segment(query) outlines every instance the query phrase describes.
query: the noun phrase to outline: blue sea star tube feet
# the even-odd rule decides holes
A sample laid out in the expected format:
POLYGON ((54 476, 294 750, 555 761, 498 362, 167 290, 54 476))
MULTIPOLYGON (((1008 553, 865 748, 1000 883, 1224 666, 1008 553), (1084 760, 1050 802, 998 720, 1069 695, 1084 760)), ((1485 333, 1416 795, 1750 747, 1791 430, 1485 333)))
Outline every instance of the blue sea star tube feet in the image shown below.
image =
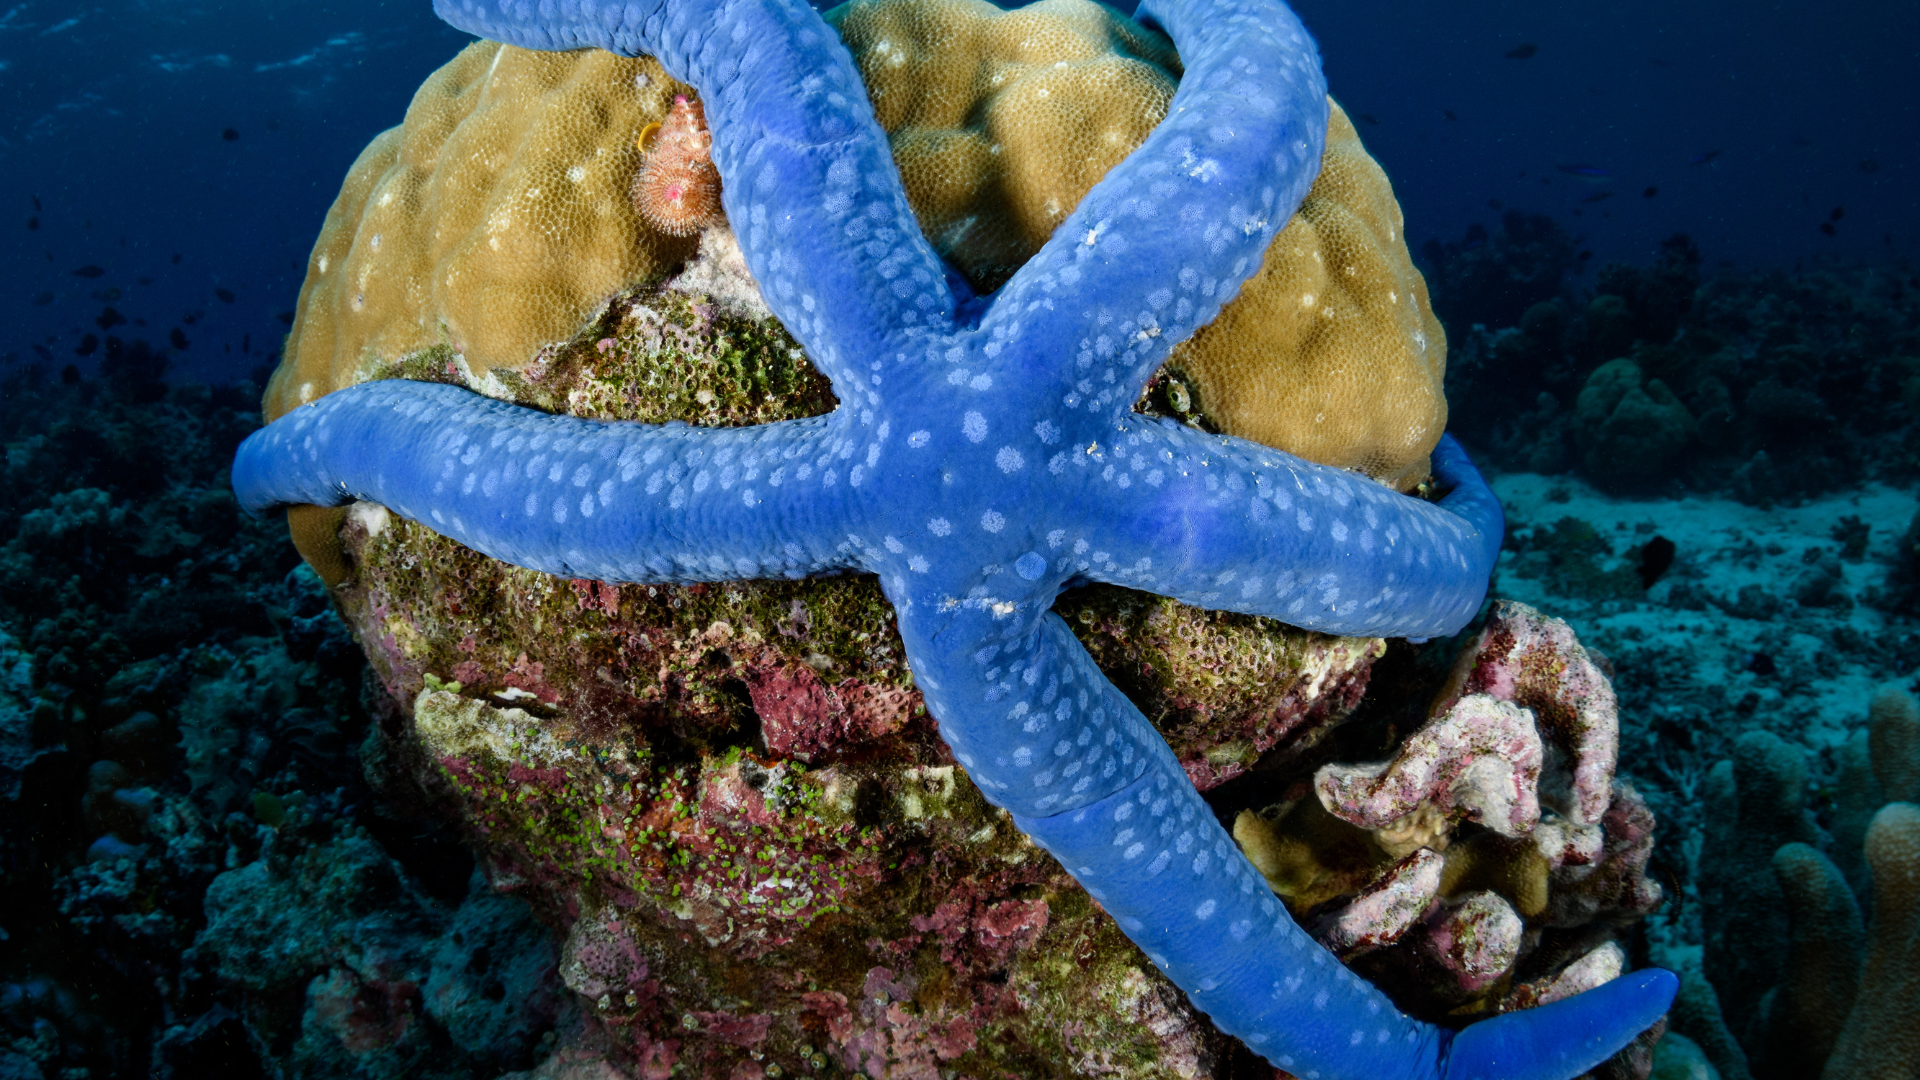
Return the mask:
POLYGON ((1176 343, 1210 320, 1249 276, 1312 182, 1325 135, 1325 88, 1312 42, 1289 10, 1274 1, 1148 3, 1142 13, 1172 34, 1186 69, 1166 122, 1090 192, 1037 255, 994 295, 967 297, 922 235, 847 51, 800 0, 539 5, 442 0, 438 9, 454 25, 520 45, 650 54, 703 95, 728 217, 769 306, 831 383, 840 406, 828 416, 731 430, 554 417, 437 383, 373 382, 334 392, 275 421, 240 447, 232 481, 246 510, 368 499, 495 558, 552 574, 612 582, 703 582, 855 571, 877 575, 940 733, 983 794, 1059 860, 1147 954, 1225 1030, 1305 1080, 1388 1077, 1570 1078, 1606 1058, 1666 1011, 1673 978, 1644 971, 1548 1007, 1500 1016, 1456 1034, 1407 1017, 1298 929, 1220 826, 1150 722, 1103 675, 1051 608, 1063 589, 1100 581, 1333 633, 1422 637, 1457 633, 1479 609, 1502 537, 1500 506, 1457 444, 1444 438, 1432 456, 1439 502, 1403 496, 1365 478, 1259 445, 1131 413, 1142 385, 1176 343))

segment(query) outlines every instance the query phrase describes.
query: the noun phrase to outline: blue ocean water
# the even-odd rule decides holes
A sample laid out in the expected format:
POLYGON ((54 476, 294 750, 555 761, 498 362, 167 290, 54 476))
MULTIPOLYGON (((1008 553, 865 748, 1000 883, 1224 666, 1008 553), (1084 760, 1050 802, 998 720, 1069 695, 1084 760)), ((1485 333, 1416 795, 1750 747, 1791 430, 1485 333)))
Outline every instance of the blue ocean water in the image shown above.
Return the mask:
MULTIPOLYGON (((1920 1007, 1885 970, 1909 964, 1868 859, 1868 821, 1920 793, 1920 450, 1920 64, 1920 17, 1909 4, 1861 3, 1363 4, 1302 0, 1295 8, 1319 41, 1330 87, 1391 179, 1448 336, 1452 429, 1486 470, 1510 520, 1493 594, 1568 620, 1613 679, 1621 702, 1621 769, 1660 821, 1649 868, 1667 903, 1625 936, 1633 964, 1672 966, 1687 982, 1654 1076, 1818 1076, 1836 1037, 1902 1047, 1920 1007), (1798 979, 1815 952, 1845 961, 1798 979)), ((536 1065, 580 1024, 553 972, 558 942, 520 903, 494 897, 450 826, 368 779, 383 708, 358 646, 277 522, 245 521, 225 490, 232 448, 259 423, 258 394, 282 347, 318 224, 367 140, 398 122, 422 80, 471 39, 435 18, 429 3, 0 3, 0 440, 7 452, 0 525, 0 1078, 326 1074, 342 1060, 300 1042, 306 1009, 335 1007, 325 935, 300 936, 303 918, 358 936, 396 911, 407 922, 406 961, 472 1009, 433 1013, 404 994, 381 1005, 433 1032, 431 1049, 383 1059, 363 1075, 500 1075, 536 1065), (284 868, 315 851, 330 868, 290 885, 284 868), (263 941, 278 935, 294 958, 270 972, 263 941)), ((1411 671, 1438 654, 1394 652, 1411 671)))
MULTIPOLYGON (((1911 11, 1902 5, 1783 3, 1730 15, 1722 4, 1643 2, 1604 7, 1490 3, 1452 5, 1303 3, 1298 10, 1320 42, 1331 85, 1396 185, 1414 242, 1458 240, 1472 223, 1496 224, 1502 207, 1557 216, 1598 262, 1648 259, 1660 240, 1679 230, 1695 236, 1708 260, 1783 267, 1823 256, 1913 255, 1920 240, 1913 131, 1920 127, 1920 77, 1912 63, 1911 11), (1846 211, 1831 237, 1819 232, 1837 207, 1846 211)), ((157 339, 194 314, 175 368, 209 380, 240 376, 277 350, 311 238, 347 167, 372 135, 397 123, 418 83, 467 39, 435 18, 428 4, 393 0, 377 4, 10 4, 0 15, 0 83, 6 87, 0 137, 0 194, 8 209, 0 256, 9 270, 0 318, 21 330, 3 351, 27 360, 36 344, 85 370, 89 359, 72 355, 114 288, 113 306, 157 339), (99 279, 73 276, 87 265, 106 271, 99 279)))

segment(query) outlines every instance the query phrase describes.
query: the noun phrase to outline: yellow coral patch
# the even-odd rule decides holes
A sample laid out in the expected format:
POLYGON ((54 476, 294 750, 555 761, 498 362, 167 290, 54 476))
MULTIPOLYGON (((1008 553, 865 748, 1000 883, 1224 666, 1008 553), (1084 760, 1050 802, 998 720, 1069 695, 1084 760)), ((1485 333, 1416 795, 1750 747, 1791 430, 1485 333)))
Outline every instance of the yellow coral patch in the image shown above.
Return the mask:
POLYGON ((692 255, 697 240, 665 236, 640 223, 627 193, 641 156, 635 140, 646 126, 663 120, 676 93, 690 93, 649 58, 623 58, 596 50, 546 54, 479 41, 431 76, 414 97, 403 124, 376 137, 354 164, 315 244, 283 362, 268 388, 264 410, 269 421, 304 402, 299 388, 311 382, 322 393, 360 382, 372 368, 434 345, 451 344, 478 377, 495 368, 524 366, 543 345, 571 337, 608 297, 628 284, 657 279, 692 255))
MULTIPOLYGON (((1180 64, 1169 42, 1089 0, 1048 0, 1008 13, 983 0, 865 0, 827 13, 856 58, 882 128, 888 130, 910 203, 930 240, 980 289, 996 288, 1041 247, 1094 183, 1141 143, 1165 114, 1177 86, 1180 64)), ((1187 370, 1202 413, 1221 430, 1326 464, 1355 469, 1405 490, 1427 476, 1429 453, 1445 427, 1445 337, 1406 247, 1401 213, 1385 174, 1365 151, 1345 114, 1333 103, 1322 169, 1303 205, 1269 247, 1262 269, 1213 323, 1176 349, 1168 364, 1187 370)))
POLYGON ((1144 140, 1163 116, 1177 86, 1178 58, 1168 41, 1088 0, 1048 0, 1008 13, 983 0, 877 0, 838 7, 826 14, 855 57, 881 125, 887 132, 912 206, 928 238, 981 290, 996 288, 1041 247, 1086 191, 1144 140))

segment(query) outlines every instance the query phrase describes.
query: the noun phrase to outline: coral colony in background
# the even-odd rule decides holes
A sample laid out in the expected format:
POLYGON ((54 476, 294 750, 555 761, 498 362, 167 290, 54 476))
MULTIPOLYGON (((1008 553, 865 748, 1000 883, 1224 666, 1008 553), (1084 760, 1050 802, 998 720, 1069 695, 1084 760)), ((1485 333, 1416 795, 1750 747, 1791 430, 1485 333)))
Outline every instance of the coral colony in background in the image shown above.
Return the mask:
MULTIPOLYGON (((1101 672, 1052 605, 1067 585, 1103 582, 1326 632, 1425 637, 1456 632, 1478 611, 1502 534, 1501 510, 1455 443, 1433 446, 1433 503, 1344 470, 1132 410, 1169 351, 1220 312, 1306 197, 1322 160, 1328 105, 1311 41, 1283 5, 1168 5, 1143 12, 1181 48, 1182 84, 1154 132, 1078 201, 1045 244, 993 294, 979 298, 923 238, 849 54, 804 4, 684 5, 648 13, 586 8, 559 22, 456 5, 441 8, 454 23, 525 46, 649 55, 702 93, 729 221, 763 300, 829 383, 840 405, 824 417, 716 429, 557 417, 456 387, 402 380, 342 387, 284 415, 241 447, 233 484, 247 509, 358 502, 369 538, 386 530, 388 509, 500 560, 570 579, 639 585, 873 573, 892 608, 914 684, 964 775, 1013 826, 1053 855, 1152 962, 1222 1029, 1297 1076, 1573 1077, 1602 1062, 1664 1014, 1675 980, 1659 970, 1592 980, 1600 986, 1453 1031, 1416 1019, 1334 959, 1298 927, 1215 818, 1164 737, 1101 672)), ((1369 828, 1445 831, 1454 811, 1517 840, 1535 832, 1541 749, 1533 715, 1512 702, 1529 681, 1507 673, 1447 708, 1381 777, 1334 776, 1319 797, 1369 828)), ((569 747, 535 722, 483 715, 443 690, 416 698, 414 723, 474 803, 498 800, 498 783, 565 789, 569 747), (491 764, 536 747, 545 769, 491 764)), ((1614 749, 1611 709, 1587 675, 1553 694, 1575 773, 1562 841, 1541 843, 1545 863, 1600 860, 1614 749)), ((772 868, 752 889, 768 914, 801 912, 853 887, 851 867, 809 886, 824 838, 713 850, 734 877, 772 868)), ((627 785, 602 777, 603 870, 616 893, 657 891, 665 881, 626 883, 660 846, 633 792, 644 789, 645 757, 630 749, 627 785)), ((1521 917, 1492 892, 1467 901, 1434 936, 1436 949, 1500 974, 1521 917)), ((1392 867, 1375 888, 1404 921, 1438 893, 1439 856, 1392 867)), ((746 822, 784 825, 764 763, 740 758, 746 822)), ((686 158, 694 115, 682 99, 663 126, 661 156, 686 158)), ((680 213, 679 180, 658 196, 642 171, 641 209, 680 213)), ((1531 623, 1513 648, 1574 661, 1577 645, 1536 643, 1531 623)), ((758 1045, 772 1017, 714 1021, 758 1045)), ((1355 914, 1335 937, 1352 942, 1374 931, 1355 914)), ((618 616, 619 592, 592 584, 601 611, 618 616)))

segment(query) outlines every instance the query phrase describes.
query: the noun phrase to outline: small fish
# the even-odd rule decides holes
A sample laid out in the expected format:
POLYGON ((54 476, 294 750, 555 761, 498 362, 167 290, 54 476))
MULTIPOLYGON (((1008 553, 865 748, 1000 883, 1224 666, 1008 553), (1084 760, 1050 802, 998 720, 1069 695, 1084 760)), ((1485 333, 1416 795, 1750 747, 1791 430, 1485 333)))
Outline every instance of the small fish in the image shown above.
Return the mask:
POLYGON ((43 211, 41 200, 35 195, 29 195, 35 212, 39 213, 43 211))
POLYGON ((1876 159, 1862 159, 1857 165, 1859 171, 1865 174, 1871 174, 1875 173, 1879 170, 1880 166, 1876 159))
POLYGON ((235 302, 236 298, 235 294, 229 289, 222 287, 216 287, 214 290, 215 295, 222 301, 226 303, 231 304, 235 302))
POLYGON ((1362 112, 1358 114, 1359 118, 1370 125, 1377 126, 1382 122, 1373 115, 1369 113, 1362 112))
POLYGON ((36 306, 44 306, 52 303, 55 298, 55 294, 51 291, 44 291, 34 296, 34 302, 36 306))
POLYGON ((1453 121, 1457 120, 1457 117, 1453 110, 1448 109, 1442 111, 1443 118, 1449 121, 1453 121))
POLYGON ((59 33, 71 28, 81 22, 81 17, 77 16, 62 21, 42 31, 39 36, 44 37, 59 33))
POLYGON ((1832 237, 1837 235, 1837 231, 1834 223, 1829 221, 1819 223, 1818 230, 1827 236, 1832 237))
POLYGON ((85 356, 90 355, 97 350, 99 342, 97 336, 90 333, 83 336, 81 340, 74 350, 75 355, 85 356))
POLYGON ((1657 196, 1659 189, 1655 186, 1647 186, 1642 193, 1643 198, 1651 199, 1657 196))
POLYGON ((1595 180, 1610 179, 1611 175, 1609 171, 1603 168, 1588 164, 1575 164, 1556 163, 1556 167, 1561 173, 1595 180))
POLYGON ((188 313, 183 316, 181 321, 187 325, 193 325, 197 323, 200 315, 193 313, 188 313))
POLYGON ((45 346, 39 343, 31 343, 30 347, 44 360, 48 362, 52 362, 54 358, 50 350, 45 346))
POLYGON ((171 262, 176 265, 180 264, 182 260, 182 255, 178 253, 174 253, 171 257, 171 262))
POLYGON ((284 324, 291 326, 296 315, 295 311, 287 310, 277 314, 276 318, 284 324))
POLYGON ((1517 60, 1526 60, 1537 54, 1539 50, 1537 45, 1531 42, 1524 42, 1505 53, 1506 58, 1517 60))
POLYGON ((155 279, 149 276, 142 276, 136 279, 138 284, 144 286, 150 285, 154 283, 155 279))
POLYGON ((240 133, 234 128, 228 127, 223 129, 221 136, 224 141, 232 142, 237 141, 240 137, 240 133))
POLYGON ((1836 206, 1830 211, 1829 220, 1833 222, 1837 222, 1843 219, 1845 215, 1845 210, 1844 206, 1836 206))
POLYGON ((1707 164, 1711 162, 1720 155, 1721 151, 1717 149, 1697 153, 1689 162, 1690 165, 1698 166, 1707 164))
POLYGON ((105 269, 97 265, 90 264, 79 267, 71 272, 75 276, 92 279, 102 277, 106 273, 105 269))
POLYGON ((125 325, 127 321, 126 317, 109 305, 103 309, 101 314, 94 319, 95 323, 103 331, 111 329, 116 326, 125 325))
POLYGON ((1487 204, 1490 209, 1496 211, 1502 210, 1505 207, 1503 201, 1497 198, 1490 198, 1487 204))
POLYGON ((169 340, 174 349, 185 350, 189 348, 190 343, 183 330, 176 326, 169 332, 169 340))
POLYGON ((243 355, 250 355, 250 334, 243 334, 241 351, 243 355))
POLYGON ((37 231, 40 226, 40 219, 36 216, 29 216, 27 223, 27 227, 29 231, 37 231))

